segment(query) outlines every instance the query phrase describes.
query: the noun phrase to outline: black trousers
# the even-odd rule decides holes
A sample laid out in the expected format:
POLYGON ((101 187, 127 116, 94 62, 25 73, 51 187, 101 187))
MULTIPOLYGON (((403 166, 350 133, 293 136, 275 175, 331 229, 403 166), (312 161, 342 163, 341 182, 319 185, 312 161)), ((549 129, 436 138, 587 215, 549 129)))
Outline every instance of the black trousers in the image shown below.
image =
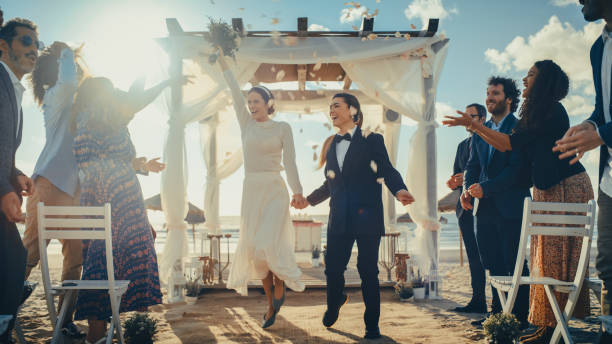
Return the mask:
MULTIPOLYGON (((598 234, 597 241, 597 250, 596 267, 600 278, 604 283, 606 289, 612 289, 612 198, 606 194, 600 189, 598 194, 597 225, 598 234)), ((612 298, 612 295, 608 294, 608 298, 612 298)))
MULTIPOLYGON (((476 237, 482 262, 485 269, 488 269, 491 276, 513 276, 517 256, 521 230, 521 219, 510 220, 495 216, 483 218, 477 215, 477 230, 476 237)), ((529 286, 525 285, 520 287, 512 313, 516 316, 519 321, 526 322, 529 310, 529 286)), ((493 288, 493 300, 492 309, 494 313, 501 312, 502 308, 497 292, 496 288, 493 288)), ((523 271, 523 276, 529 276, 529 271, 525 260, 523 271)))
POLYGON ((466 211, 458 218, 459 227, 461 232, 467 255, 471 278, 471 284, 473 292, 472 300, 476 302, 485 301, 485 293, 486 277, 484 268, 481 261, 480 255, 475 233, 473 215, 466 211))
POLYGON ((26 252, 15 224, 7 220, 3 213, 0 212, 0 314, 14 316, 8 329, 12 329, 18 308, 21 304, 25 275, 26 252))
POLYGON ((380 296, 378 274, 378 257, 380 241, 380 236, 357 236, 350 234, 344 235, 332 235, 327 237, 327 247, 325 257, 325 271, 327 282, 327 305, 328 309, 333 309, 341 304, 344 300, 345 295, 343 291, 345 283, 344 274, 348 263, 350 259, 353 246, 356 240, 358 249, 357 267, 361 280, 361 286, 363 299, 365 306, 364 320, 366 329, 373 330, 378 329, 378 325, 380 314, 380 296))

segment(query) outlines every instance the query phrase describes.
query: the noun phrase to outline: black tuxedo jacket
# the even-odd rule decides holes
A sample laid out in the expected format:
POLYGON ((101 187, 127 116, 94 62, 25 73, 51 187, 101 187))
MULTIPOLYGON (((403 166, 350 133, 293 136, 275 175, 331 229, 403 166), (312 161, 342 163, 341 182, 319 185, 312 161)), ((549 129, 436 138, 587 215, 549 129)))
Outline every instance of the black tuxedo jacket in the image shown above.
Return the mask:
POLYGON ((13 85, 8 74, 3 65, 0 64, 0 197, 10 192, 16 192, 21 198, 19 185, 17 182, 17 176, 24 174, 15 167, 15 153, 20 144, 22 132, 23 120, 22 112, 18 112, 19 104, 17 104, 13 85), (19 128, 17 128, 18 117, 22 119, 19 122, 19 128))
POLYGON ((356 128, 344 160, 342 172, 340 171, 336 155, 336 141, 332 143, 326 155, 327 161, 324 171, 326 179, 322 186, 311 193, 307 199, 312 206, 330 198, 330 210, 327 230, 329 235, 342 235, 346 234, 380 236, 385 233, 382 198, 382 185, 376 179, 383 178, 385 184, 394 196, 400 189, 407 189, 399 173, 390 162, 383 138, 380 134, 373 133, 364 138, 362 134, 360 128, 356 128))

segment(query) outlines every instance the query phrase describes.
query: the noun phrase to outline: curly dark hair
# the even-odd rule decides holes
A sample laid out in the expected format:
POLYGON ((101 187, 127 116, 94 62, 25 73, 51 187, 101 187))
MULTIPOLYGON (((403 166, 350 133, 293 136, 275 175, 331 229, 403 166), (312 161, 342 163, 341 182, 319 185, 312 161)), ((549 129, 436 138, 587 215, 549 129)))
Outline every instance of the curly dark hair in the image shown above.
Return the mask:
MULTIPOLYGON (((16 27, 24 27, 33 31, 37 32, 37 26, 31 21, 27 19, 19 18, 13 18, 0 27, 0 39, 6 41, 10 46, 14 37, 17 36, 17 32, 16 27)), ((0 57, 2 56, 2 52, 0 50, 0 57)))
POLYGON ((517 86, 515 81, 513 79, 497 76, 492 76, 488 81, 488 86, 495 85, 502 85, 505 96, 505 99, 511 99, 510 112, 514 112, 517 110, 519 102, 519 97, 520 93, 517 86))
POLYGON ((542 60, 536 62, 534 65, 538 72, 528 94, 523 103, 520 110, 520 118, 517 127, 521 129, 530 129, 537 128, 550 121, 554 113, 554 104, 560 101, 567 96, 569 89, 569 79, 567 75, 556 63, 551 60, 542 60))

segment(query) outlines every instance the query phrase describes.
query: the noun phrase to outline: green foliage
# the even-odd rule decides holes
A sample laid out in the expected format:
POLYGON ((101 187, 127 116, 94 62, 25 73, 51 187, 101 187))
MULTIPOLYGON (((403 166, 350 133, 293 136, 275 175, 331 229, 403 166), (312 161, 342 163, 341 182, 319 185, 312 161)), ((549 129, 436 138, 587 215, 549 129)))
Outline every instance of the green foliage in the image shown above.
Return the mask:
POLYGON ((499 344, 508 344, 512 343, 520 333, 520 323, 513 314, 497 313, 488 317, 483 324, 483 328, 486 336, 492 343, 499 344))
MULTIPOLYGON (((240 43, 240 36, 230 25, 220 20, 216 21, 212 18, 209 17, 208 31, 205 35, 205 39, 211 44, 213 48, 221 48, 224 55, 235 59, 235 52, 238 51, 238 47, 240 43)), ((214 54, 209 56, 209 62, 212 64, 216 63, 217 55, 214 54)))
POLYGON ((124 337, 126 344, 150 344, 154 343, 154 339, 157 332, 157 320, 151 319, 147 313, 134 313, 131 317, 124 321, 123 328, 124 326, 124 337))

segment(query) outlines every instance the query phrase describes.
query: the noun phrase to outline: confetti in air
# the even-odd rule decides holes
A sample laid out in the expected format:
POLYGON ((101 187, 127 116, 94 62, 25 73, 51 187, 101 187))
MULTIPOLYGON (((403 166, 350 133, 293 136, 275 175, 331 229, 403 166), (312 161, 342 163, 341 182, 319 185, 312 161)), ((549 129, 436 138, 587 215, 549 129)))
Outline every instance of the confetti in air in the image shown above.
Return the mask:
POLYGON ((377 183, 382 184, 380 185, 384 184, 384 178, 380 177, 382 178, 378 178, 376 179, 377 183))
POLYGON ((396 38, 400 38, 402 36, 400 32, 398 31, 396 31, 394 35, 395 35, 396 38))
POLYGON ((413 24, 410 25, 410 26, 413 30, 416 29, 416 26, 413 24))
POLYGON ((279 81, 283 80, 285 76, 285 72, 284 70, 280 70, 276 75, 276 80, 279 81))
POLYGON ((328 170, 327 173, 327 177, 330 179, 334 179, 335 177, 335 172, 332 170, 328 170))
POLYGON ((320 61, 318 61, 313 68, 314 71, 319 71, 317 70, 321 69, 322 65, 322 62, 320 61))

